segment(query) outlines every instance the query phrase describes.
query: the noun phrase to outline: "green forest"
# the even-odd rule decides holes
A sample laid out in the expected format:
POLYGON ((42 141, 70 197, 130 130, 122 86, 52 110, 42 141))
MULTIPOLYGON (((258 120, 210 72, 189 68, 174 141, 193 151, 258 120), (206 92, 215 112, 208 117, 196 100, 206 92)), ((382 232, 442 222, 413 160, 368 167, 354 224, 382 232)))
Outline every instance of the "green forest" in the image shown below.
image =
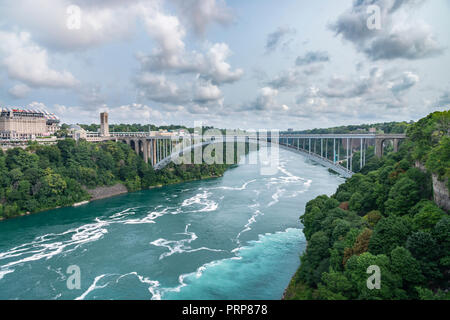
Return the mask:
MULTIPOLYGON (((93 143, 80 140, 78 143, 71 139, 57 141, 57 144, 48 146, 31 143, 26 149, 16 148, 4 152, 0 150, 0 219, 10 218, 22 215, 70 205, 92 198, 86 190, 101 186, 110 186, 120 183, 124 184, 130 192, 148 188, 187 181, 221 176, 232 165, 224 164, 195 164, 170 165, 160 171, 155 171, 152 166, 147 164, 127 144, 111 141, 99 143, 93 143)), ((235 151, 235 164, 238 160, 235 151)), ((227 150, 224 146, 224 155, 227 150)))
POLYGON ((330 197, 322 195, 307 203, 304 213, 301 218, 308 247, 301 257, 301 265, 286 290, 284 298, 306 300, 389 299, 450 299, 450 216, 433 202, 432 173, 444 181, 450 177, 450 111, 434 113, 414 124, 409 124, 406 131, 408 139, 402 143, 398 153, 390 153, 381 159, 371 158, 367 166, 339 187, 336 193, 330 197), (366 270, 373 265, 379 266, 381 274, 381 289, 369 289, 366 283, 370 275, 366 270), (424 165, 426 170, 417 169, 416 162, 424 165))
POLYGON ((327 128, 323 128, 301 131, 296 132, 294 133, 307 134, 338 134, 359 133, 363 133, 368 132, 370 128, 375 128, 378 133, 392 134, 405 133, 407 129, 414 122, 388 122, 384 123, 370 124, 350 125, 337 127, 327 128))

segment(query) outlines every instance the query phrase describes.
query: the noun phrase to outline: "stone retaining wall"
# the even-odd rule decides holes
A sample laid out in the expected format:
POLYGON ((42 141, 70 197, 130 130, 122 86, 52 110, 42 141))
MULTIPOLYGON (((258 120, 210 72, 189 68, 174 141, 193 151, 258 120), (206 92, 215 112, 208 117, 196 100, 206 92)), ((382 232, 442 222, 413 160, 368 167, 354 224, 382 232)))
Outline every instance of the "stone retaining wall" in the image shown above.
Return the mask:
POLYGON ((432 176, 433 184, 433 188, 434 200, 437 205, 448 212, 450 212, 450 202, 449 193, 447 185, 448 180, 444 181, 439 180, 437 175, 433 174, 432 176))
POLYGON ((116 184, 116 185, 108 187, 98 187, 94 189, 86 189, 87 192, 92 196, 91 200, 93 201, 107 198, 126 193, 128 192, 127 188, 122 184, 116 184))

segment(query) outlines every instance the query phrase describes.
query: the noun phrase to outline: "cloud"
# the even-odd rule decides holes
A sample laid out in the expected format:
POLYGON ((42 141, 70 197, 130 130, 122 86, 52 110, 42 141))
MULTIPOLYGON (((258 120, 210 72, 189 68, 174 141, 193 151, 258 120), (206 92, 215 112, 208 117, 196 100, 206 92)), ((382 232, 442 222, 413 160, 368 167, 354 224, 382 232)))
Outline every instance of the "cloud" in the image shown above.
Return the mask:
POLYGON ((208 26, 214 23, 225 25, 229 24, 233 19, 233 15, 232 11, 223 0, 215 1, 217 0, 171 0, 177 7, 182 20, 186 20, 196 33, 200 35, 204 35, 208 26))
MULTIPOLYGON (((329 61, 324 57, 328 55, 314 55, 306 55, 303 59, 310 61, 301 66, 297 65, 287 70, 281 72, 265 84, 275 89, 284 90, 296 89, 300 86, 308 84, 311 80, 311 78, 319 74, 323 70, 324 66, 319 62, 329 61)), ((297 60, 298 63, 298 57, 297 60)))
POLYGON ((296 60, 296 65, 299 66, 309 65, 314 63, 323 62, 327 62, 330 60, 329 55, 327 52, 323 51, 309 51, 311 52, 307 52, 304 56, 298 56, 296 60))
MULTIPOLYGON (((129 38, 134 32, 136 28, 136 21, 140 11, 141 1, 136 0, 116 1, 109 1, 61 0, 20 0, 0 6, 0 14, 11 26, 18 25, 30 32, 37 41, 51 49, 67 51, 82 50, 101 45, 119 39, 129 38), (67 27, 70 16, 67 10, 72 5, 78 5, 81 10, 81 29, 71 29, 67 27)), ((156 6, 158 1, 146 1, 146 5, 156 6)))
POLYGON ((265 87, 260 90, 260 94, 257 99, 255 104, 254 105, 257 110, 267 110, 275 107, 276 103, 275 99, 278 94, 278 90, 269 87, 265 87))
POLYGON ((303 116, 311 116, 318 113, 331 113, 335 111, 332 109, 328 109, 328 103, 326 99, 320 96, 320 91, 316 86, 311 86, 306 88, 303 93, 297 96, 296 101, 297 105, 302 107, 301 108, 293 111, 298 115, 303 116))
POLYGON ((276 76, 271 80, 266 83, 271 87, 280 90, 284 89, 287 90, 296 88, 301 85, 306 83, 307 79, 302 71, 296 68, 294 68, 283 72, 276 76))
POLYGON ((80 100, 84 105, 91 106, 97 106, 105 104, 106 99, 105 95, 101 93, 101 87, 98 85, 87 85, 85 86, 84 86, 79 90, 80 100))
MULTIPOLYGON (((267 36, 266 45, 265 44, 266 53, 270 53, 276 50, 283 42, 286 38, 296 33, 296 31, 294 28, 286 27, 279 27, 277 30, 267 36)), ((291 40, 287 40, 284 44, 285 46, 291 40)))
POLYGON ((379 119, 390 113, 383 113, 383 111, 394 109, 401 113, 407 113, 411 106, 406 97, 407 93, 420 82, 419 76, 411 71, 400 71, 396 69, 383 70, 377 67, 373 67, 366 76, 354 76, 350 75, 340 76, 333 76, 326 85, 320 87, 316 86, 310 86, 296 97, 296 104, 290 109, 293 115, 301 117, 309 118, 313 116, 323 116, 327 115, 342 119, 356 118, 361 119, 379 119))
POLYGON ((258 95, 255 100, 249 103, 240 105, 236 110, 237 112, 254 111, 260 112, 267 115, 271 113, 271 111, 276 110, 288 110, 278 103, 276 99, 279 93, 279 90, 269 87, 264 87, 259 90, 258 95))
POLYGON ((210 78, 216 83, 232 83, 240 80, 244 73, 242 69, 237 69, 232 72, 230 64, 225 61, 231 55, 231 51, 226 43, 216 43, 209 49, 206 55, 206 62, 204 65, 200 66, 199 70, 206 78, 210 78))
POLYGON ((398 95, 402 93, 416 85, 420 80, 420 77, 416 74, 413 73, 409 71, 405 71, 399 80, 398 82, 393 84, 391 89, 394 94, 398 95))
POLYGON ((442 94, 438 100, 437 104, 438 106, 439 107, 443 107, 450 108, 450 91, 447 91, 442 94))
POLYGON ((0 53, 1 65, 7 72, 10 79, 18 80, 25 83, 29 86, 33 87, 64 88, 70 88, 75 86, 79 83, 72 74, 66 70, 62 71, 56 71, 49 66, 49 57, 47 51, 34 43, 31 39, 30 34, 25 32, 17 33, 0 31, 0 53))
POLYGON ((431 57, 441 54, 443 50, 432 35, 428 26, 421 24, 416 26, 414 30, 408 30, 408 29, 376 38, 363 50, 369 58, 374 61, 379 60, 390 60, 398 58, 402 58, 411 60, 420 59, 431 57))
POLYGON ((26 85, 22 84, 18 84, 8 90, 8 93, 15 99, 21 99, 27 97, 29 93, 32 90, 26 85))
POLYGON ((148 72, 143 72, 136 77, 135 82, 136 85, 139 90, 139 94, 144 97, 150 100, 163 103, 167 103, 178 104, 188 102, 187 92, 178 88, 177 84, 169 80, 163 75, 155 74, 148 72))
MULTIPOLYGON (((99 112, 108 112, 110 116, 110 123, 139 123, 143 124, 161 122, 167 115, 160 111, 145 104, 134 103, 132 104, 128 104, 117 106, 113 106, 103 105, 94 107, 78 106, 71 106, 56 104, 52 107, 46 107, 45 109, 53 112, 62 119, 67 119, 70 114, 71 123, 99 123, 99 112)), ((37 107, 40 103, 35 103, 37 107)))
POLYGON ((336 35, 341 35, 343 39, 354 44, 358 51, 363 52, 371 61, 384 60, 405 59, 412 60, 428 58, 441 54, 444 50, 437 41, 430 27, 422 21, 412 18, 410 12, 419 6, 425 1, 419 0, 359 0, 354 2, 352 7, 338 17, 336 21, 330 25, 331 30, 335 31, 336 35), (380 19, 381 29, 370 29, 367 24, 370 15, 367 11, 369 5, 377 5, 380 9, 380 19))
POLYGON ((221 91, 218 86, 214 85, 209 81, 210 82, 200 84, 196 86, 194 101, 200 104, 204 104, 209 102, 216 101, 223 99, 223 96, 221 91))
POLYGON ((371 97, 374 99, 378 98, 381 100, 387 96, 390 96, 390 93, 398 98, 407 91, 416 85, 420 80, 418 75, 410 71, 405 71, 400 75, 393 70, 388 71, 384 71, 379 68, 375 67, 370 70, 369 76, 350 77, 334 77, 330 79, 327 88, 322 88, 321 93, 324 97, 331 98, 342 98, 371 97))
POLYGON ((208 26, 215 23, 225 25, 232 21, 233 17, 232 11, 223 0, 172 0, 168 1, 156 0, 104 0, 100 1, 82 0, 18 0, 11 3, 0 4, 0 18, 5 21, 11 26, 19 25, 31 33, 38 42, 52 49, 65 51, 84 50, 102 45, 118 40, 128 40, 136 34, 138 23, 143 20, 149 24, 149 17, 155 21, 157 32, 164 29, 169 21, 163 18, 172 16, 163 14, 166 5, 170 2, 175 5, 179 19, 192 27, 197 34, 204 34, 208 26), (74 5, 80 7, 80 29, 74 29, 68 28, 68 22, 71 18, 68 8, 74 5))
POLYGON ((138 53, 137 57, 141 64, 143 70, 155 72, 156 71, 160 72, 169 71, 175 73, 186 73, 199 74, 206 79, 210 79, 217 84, 226 83, 231 83, 239 80, 243 74, 243 69, 232 70, 230 64, 225 61, 231 55, 231 51, 226 43, 217 43, 209 46, 205 53, 201 53, 194 51, 186 51, 184 40, 187 32, 180 22, 177 16, 167 15, 152 8, 145 8, 142 12, 144 19, 147 32, 156 42, 157 46, 151 54, 138 53))

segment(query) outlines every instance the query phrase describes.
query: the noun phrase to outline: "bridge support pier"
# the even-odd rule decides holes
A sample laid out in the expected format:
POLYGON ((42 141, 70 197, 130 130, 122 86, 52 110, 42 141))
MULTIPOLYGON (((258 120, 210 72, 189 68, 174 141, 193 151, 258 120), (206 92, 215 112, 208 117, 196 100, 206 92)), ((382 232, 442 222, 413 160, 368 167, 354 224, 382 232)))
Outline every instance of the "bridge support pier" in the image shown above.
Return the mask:
POLYGON ((144 140, 143 143, 143 150, 144 162, 148 164, 149 152, 149 144, 147 140, 144 140))
POLYGON ((153 161, 153 165, 156 165, 157 161, 157 148, 156 139, 153 139, 152 142, 152 153, 153 161))
POLYGON ((333 163, 336 164, 336 139, 333 139, 333 163))
POLYGON ((399 146, 399 139, 393 139, 393 146, 394 152, 398 152, 399 146))
POLYGON ((346 169, 349 170, 349 146, 350 148, 349 143, 349 138, 347 138, 346 145, 346 169))
POLYGON ((375 153, 376 157, 381 159, 383 155, 383 145, 384 139, 375 139, 375 153))
POLYGON ((134 140, 134 146, 136 154, 139 155, 140 152, 139 147, 139 140, 134 140))

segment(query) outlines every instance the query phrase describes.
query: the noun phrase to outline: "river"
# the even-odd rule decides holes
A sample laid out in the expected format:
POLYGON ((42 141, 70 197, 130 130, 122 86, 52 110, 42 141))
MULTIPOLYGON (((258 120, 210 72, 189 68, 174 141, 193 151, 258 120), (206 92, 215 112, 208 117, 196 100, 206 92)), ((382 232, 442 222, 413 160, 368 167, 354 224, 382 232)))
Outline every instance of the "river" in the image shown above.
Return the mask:
POLYGON ((279 150, 279 171, 273 176, 262 176, 258 165, 241 164, 229 170, 221 178, 186 183, 133 193, 93 202, 83 206, 58 209, 0 222, 0 299, 237 299, 280 299, 285 289, 300 263, 299 257, 307 246, 299 219, 308 201, 321 194, 333 194, 343 179, 330 173, 327 169, 286 150, 279 150), (79 268, 80 288, 69 289, 67 283, 71 276, 68 266, 79 268))

